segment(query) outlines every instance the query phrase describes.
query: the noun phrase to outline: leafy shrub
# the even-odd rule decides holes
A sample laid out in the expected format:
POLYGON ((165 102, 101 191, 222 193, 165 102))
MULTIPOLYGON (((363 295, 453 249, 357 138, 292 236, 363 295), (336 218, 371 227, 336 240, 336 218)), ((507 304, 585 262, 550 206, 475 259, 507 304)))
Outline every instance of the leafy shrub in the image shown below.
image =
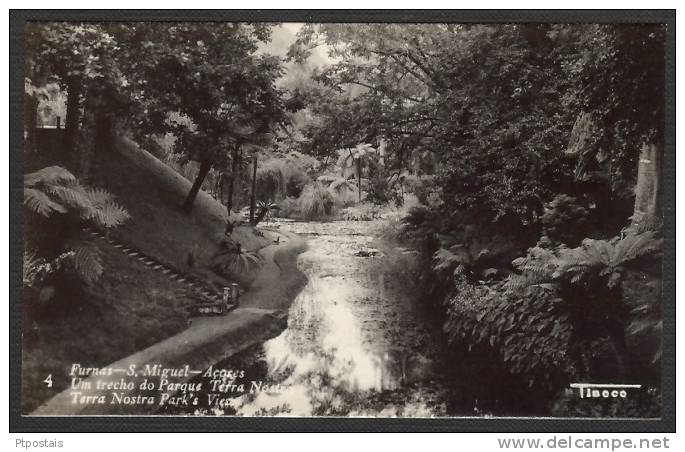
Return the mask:
POLYGON ((628 346, 635 357, 635 361, 643 367, 660 368, 663 351, 663 316, 661 302, 661 279, 647 272, 629 271, 622 284, 624 301, 630 309, 626 330, 628 346))
POLYGON ((554 391, 566 383, 566 376, 573 371, 568 354, 573 328, 563 302, 554 291, 539 287, 530 287, 518 293, 506 290, 502 285, 492 287, 481 284, 472 284, 462 277, 457 277, 455 295, 448 302, 448 317, 444 329, 451 343, 462 341, 468 344, 469 348, 483 345, 494 350, 501 361, 510 373, 521 376, 529 386, 536 386, 547 391, 554 391))
POLYGON ((347 221, 369 221, 377 219, 381 217, 381 209, 377 205, 369 203, 365 203, 359 205, 345 208, 340 213, 340 218, 347 221))
POLYGON ((494 277, 501 273, 502 263, 508 261, 507 256, 519 249, 510 239, 500 235, 486 236, 474 236, 469 232, 463 232, 460 237, 445 235, 440 236, 441 248, 433 254, 433 270, 439 274, 449 276, 453 274, 463 274, 470 278, 480 279, 486 279, 494 277))
POLYGON ((230 279, 239 281, 244 284, 248 284, 256 278, 258 272, 262 267, 264 263, 262 257, 258 253, 246 251, 242 249, 240 243, 225 238, 221 243, 219 249, 214 255, 211 260, 211 268, 216 272, 230 279))
POLYGON ((439 231, 443 230, 443 217, 435 209, 420 204, 408 209, 407 214, 402 218, 400 227, 394 234, 409 246, 415 249, 418 253, 419 266, 421 270, 417 276, 417 281, 424 295, 423 299, 433 303, 432 309, 442 309, 444 300, 454 289, 454 278, 451 274, 445 275, 434 271, 434 255, 440 248, 439 231))
POLYGON ((355 204, 358 198, 356 181, 340 177, 335 179, 329 184, 329 189, 335 198, 337 205, 347 207, 355 204))
POLYGON ((596 288, 615 289, 620 283, 627 268, 641 265, 648 259, 656 257, 660 254, 663 242, 652 230, 639 234, 631 234, 621 239, 603 240, 585 239, 580 247, 574 248, 559 247, 551 250, 538 247, 531 248, 527 256, 513 261, 513 265, 521 271, 521 275, 510 280, 512 287, 548 282, 566 283, 586 290, 596 288))
POLYGON ((602 240, 585 239, 580 247, 570 249, 562 246, 551 249, 536 247, 530 249, 527 256, 516 260, 512 263, 522 274, 510 278, 506 285, 509 289, 518 290, 528 287, 545 287, 555 291, 567 304, 574 327, 576 344, 583 344, 579 358, 585 361, 585 375, 600 371, 611 360, 615 361, 613 374, 604 372, 605 378, 627 373, 629 352, 626 346, 626 336, 647 336, 641 338, 642 343, 652 342, 657 344, 653 349, 652 363, 658 362, 661 352, 661 329, 659 297, 649 296, 645 299, 628 301, 623 288, 626 275, 630 272, 638 271, 646 265, 651 265, 661 252, 662 242, 653 231, 639 234, 629 234, 622 239, 602 240), (593 360, 587 357, 589 353, 597 353, 600 357, 593 360), (603 350, 597 349, 603 339, 608 345, 603 350))
POLYGON ((304 188, 311 180, 305 173, 299 170, 297 170, 292 172, 289 176, 286 181, 286 196, 297 197, 301 194, 304 188))
POLYGON ((422 204, 429 205, 428 197, 437 190, 435 183, 435 177, 431 175, 418 176, 414 175, 407 175, 404 180, 404 184, 406 191, 415 195, 422 204))
POLYGON ((544 234, 553 241, 570 245, 575 245, 579 242, 574 242, 579 237, 583 237, 587 231, 589 213, 588 209, 579 203, 577 199, 571 196, 561 194, 556 196, 553 200, 545 204, 541 219, 544 234))
POLYGON ((274 157, 259 164, 257 172, 257 198, 273 201, 277 201, 288 196, 298 197, 301 193, 304 187, 310 180, 306 173, 300 169, 287 159, 278 157, 274 157))
MULTIPOLYGON (((514 260, 513 265, 520 273, 502 282, 491 285, 471 282, 463 271, 452 272, 455 282, 447 303, 448 318, 444 327, 451 343, 489 350, 479 355, 480 360, 492 362, 493 369, 500 365, 532 386, 551 394, 562 390, 571 378, 586 378, 609 379, 627 375, 629 358, 625 342, 626 335, 651 337, 651 366, 658 362, 661 353, 660 340, 654 348, 654 338, 660 339, 662 325, 658 297, 647 297, 630 309, 621 289, 626 273, 640 268, 660 253, 661 241, 652 231, 609 240, 585 240, 579 248, 568 248, 562 245, 550 249, 538 246, 529 249, 527 256, 514 260)), ((455 268, 472 255, 452 253, 442 247, 434 256, 433 264, 436 272, 455 268)))
POLYGON ((288 170, 286 161, 274 158, 261 162, 258 167, 256 185, 257 189, 256 196, 261 199, 275 200, 285 195, 286 189, 286 174, 288 170))
POLYGON ((420 205, 409 209, 408 213, 402 220, 402 226, 403 232, 410 238, 415 240, 419 243, 433 236, 439 228, 439 214, 425 205, 420 205))
POLYGON ((375 174, 369 178, 366 190, 365 201, 379 205, 387 204, 392 199, 396 199, 397 197, 393 189, 389 185, 388 180, 381 174, 375 174))
POLYGON ((295 218, 298 214, 298 199, 293 197, 287 197, 278 203, 279 208, 278 212, 278 216, 285 218, 295 218))
POLYGON ((401 217, 391 215, 380 223, 376 231, 377 235, 384 240, 395 243, 402 242, 406 242, 406 238, 403 233, 402 221, 401 217))
POLYGON ((647 215, 642 215, 638 222, 633 221, 630 226, 624 229, 625 234, 640 234, 646 232, 654 232, 658 236, 662 236, 663 226, 663 218, 647 215))
POLYGON ((306 220, 323 219, 328 217, 333 213, 334 201, 333 197, 329 191, 320 183, 316 183, 307 185, 298 199, 298 210, 301 216, 306 220))

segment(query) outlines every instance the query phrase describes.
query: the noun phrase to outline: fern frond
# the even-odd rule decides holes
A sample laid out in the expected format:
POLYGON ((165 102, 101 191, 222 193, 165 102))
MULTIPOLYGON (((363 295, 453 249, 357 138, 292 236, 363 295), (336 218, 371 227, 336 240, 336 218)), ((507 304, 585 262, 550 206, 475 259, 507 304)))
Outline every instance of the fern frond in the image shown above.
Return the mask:
POLYGON ((102 274, 104 269, 101 257, 101 251, 93 241, 87 240, 74 240, 66 243, 66 248, 74 252, 73 266, 78 275, 87 282, 91 283, 97 280, 102 274))
POLYGON ((329 189, 333 191, 336 195, 340 195, 342 193, 346 191, 353 191, 356 187, 349 179, 342 178, 337 178, 329 184, 329 189))
POLYGON ((612 261, 614 246, 608 241, 604 240, 584 239, 581 248, 584 253, 583 257, 587 260, 584 265, 593 266, 599 263, 608 266, 612 265, 612 261))
POLYGON ((113 200, 113 195, 106 190, 102 188, 97 187, 95 188, 86 188, 85 191, 89 198, 91 202, 95 205, 103 205, 108 202, 113 200))
POLYGON ((24 175, 24 186, 33 187, 40 184, 53 185, 61 184, 62 185, 76 182, 75 176, 67 170, 58 166, 51 166, 39 170, 35 172, 24 175))
POLYGON ((628 235, 616 245, 614 260, 618 265, 623 264, 654 254, 659 253, 662 249, 663 243, 663 239, 656 237, 656 232, 651 231, 638 234, 628 235))
POLYGON ((54 196, 63 204, 83 212, 89 212, 93 210, 93 205, 85 189, 79 185, 68 186, 60 185, 51 185, 47 187, 48 192, 54 196))
POLYGON ((48 195, 42 191, 36 188, 28 188, 24 187, 24 204, 32 211, 44 217, 49 217, 53 212, 66 213, 67 209, 62 205, 50 199, 48 195))
POLYGON ((115 227, 120 225, 130 218, 130 216, 126 209, 113 201, 107 201, 102 205, 96 206, 91 213, 91 218, 99 227, 108 228, 115 227))
POLYGON ((349 149, 341 149, 337 151, 339 155, 336 165, 337 167, 342 168, 351 167, 353 164, 353 154, 351 154, 349 149))

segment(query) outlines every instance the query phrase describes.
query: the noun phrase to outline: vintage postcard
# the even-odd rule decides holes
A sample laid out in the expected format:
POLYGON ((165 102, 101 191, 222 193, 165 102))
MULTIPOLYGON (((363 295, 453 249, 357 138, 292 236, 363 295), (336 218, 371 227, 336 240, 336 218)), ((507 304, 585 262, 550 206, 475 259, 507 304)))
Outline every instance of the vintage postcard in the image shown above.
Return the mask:
POLYGON ((667 94, 669 25, 665 22, 481 22, 450 20, 428 22, 189 20, 27 20, 21 26, 23 99, 23 170, 23 275, 20 305, 21 416, 28 418, 57 416, 440 418, 517 418, 662 419, 667 390, 664 385, 664 362, 673 362, 664 329, 665 192, 673 189, 664 162, 674 143, 667 140, 667 94))

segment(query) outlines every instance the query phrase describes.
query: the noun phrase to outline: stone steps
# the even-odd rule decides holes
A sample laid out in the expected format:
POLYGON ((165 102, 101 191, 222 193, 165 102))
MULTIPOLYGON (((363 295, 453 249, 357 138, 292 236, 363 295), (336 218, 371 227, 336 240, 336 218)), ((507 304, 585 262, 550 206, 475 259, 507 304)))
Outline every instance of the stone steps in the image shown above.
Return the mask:
MULTIPOLYGON (((211 302, 222 303, 224 298, 224 294, 220 293, 201 282, 196 278, 181 272, 168 265, 163 263, 139 250, 117 241, 92 228, 84 228, 83 231, 93 237, 103 240, 129 257, 136 260, 146 266, 159 272, 171 280, 185 286, 189 292, 200 294, 203 297, 211 302)), ((237 306, 237 302, 232 299, 230 303, 233 307, 237 306)))

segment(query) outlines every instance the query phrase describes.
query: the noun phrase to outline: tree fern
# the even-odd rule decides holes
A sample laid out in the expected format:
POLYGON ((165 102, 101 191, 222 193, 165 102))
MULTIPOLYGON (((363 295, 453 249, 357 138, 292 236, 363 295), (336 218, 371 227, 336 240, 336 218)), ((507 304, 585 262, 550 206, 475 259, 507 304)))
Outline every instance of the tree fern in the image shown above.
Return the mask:
MULTIPOLYGON (((58 240, 64 240, 64 247, 70 256, 74 271, 87 282, 93 282, 103 273, 100 251, 95 243, 79 239, 74 234, 85 220, 100 229, 107 229, 118 226, 128 219, 129 215, 125 208, 115 202, 111 193, 101 188, 85 187, 66 169, 57 166, 51 166, 24 176, 24 203, 29 214, 34 214, 42 220, 35 225, 49 230, 56 227, 60 229, 58 240)), ((54 262, 46 261, 45 265, 55 267, 54 262)), ((28 264, 34 266, 35 260, 29 259, 28 264)), ((55 236, 49 239, 54 242, 55 236)))
POLYGON ((98 227, 107 229, 115 227, 120 225, 130 218, 130 217, 126 209, 114 201, 107 201, 101 204, 94 204, 90 210, 85 213, 84 217, 89 217, 98 227))
POLYGON ((26 174, 24 177, 24 186, 32 187, 40 184, 55 185, 75 182, 77 178, 67 170, 58 166, 50 166, 52 167, 47 167, 32 173, 26 174))
POLYGON ((340 177, 332 181, 329 187, 337 196, 345 191, 351 191, 355 189, 355 187, 351 180, 340 177))
POLYGON ((42 191, 36 188, 24 187, 24 204, 32 211, 44 217, 49 217, 53 212, 63 213, 67 213, 67 208, 64 206, 50 199, 48 195, 42 191))
MULTIPOLYGON (((477 238, 471 238, 457 239, 451 236, 439 235, 442 247, 433 254, 433 269, 438 273, 447 274, 448 272, 461 273, 465 271, 478 277, 482 276, 488 264, 494 262, 499 257, 512 251, 515 247, 502 237, 496 236, 483 239, 477 238)), ((491 268, 489 274, 497 271, 491 268)))
POLYGON ((113 201, 113 195, 109 192, 102 188, 96 187, 94 188, 86 188, 86 192, 90 200, 93 205, 102 205, 108 202, 113 201))
POLYGON ((114 202, 112 194, 101 188, 91 188, 80 185, 77 179, 68 171, 60 167, 53 166, 26 175, 24 179, 24 203, 30 211, 48 218, 52 213, 69 214, 80 220, 92 221, 95 226, 106 228, 118 226, 129 218, 127 211, 121 206, 114 202))
POLYGON ((507 283, 508 288, 516 290, 529 286, 550 283, 554 280, 553 275, 557 269, 559 264, 559 259, 553 250, 551 250, 536 246, 528 250, 527 256, 515 259, 511 264, 520 271, 520 274, 511 275, 507 283))
POLYGON ((605 278, 609 288, 613 288, 620 282, 622 273, 625 267, 636 263, 645 258, 656 255, 661 251, 663 240, 656 237, 652 230, 644 233, 628 235, 621 240, 612 240, 614 241, 586 239, 580 247, 572 249, 565 249, 560 252, 558 261, 559 267, 553 276, 570 278, 573 283, 595 277, 605 278))
POLYGON ((336 165, 344 172, 345 168, 352 168, 356 160, 368 161, 374 159, 378 153, 377 149, 373 148, 372 144, 359 144, 353 148, 341 149, 337 151, 339 155, 336 165))
POLYGON ((341 177, 333 179, 328 187, 329 190, 335 198, 336 202, 344 206, 348 206, 356 203, 357 196, 355 195, 356 185, 352 180, 341 177))
POLYGON ((647 258, 656 256, 661 252, 663 241, 653 230, 638 234, 629 234, 622 239, 604 240, 585 239, 580 247, 574 248, 558 247, 552 250, 536 247, 529 249, 528 256, 515 259, 512 263, 521 273, 510 278, 509 288, 519 288, 534 284, 565 281, 575 285, 599 278, 604 280, 607 287, 611 289, 619 284, 625 267, 638 264, 647 258))
POLYGON ((73 266, 78 275, 85 281, 90 283, 95 281, 102 275, 104 268, 102 262, 101 250, 92 240, 83 240, 76 239, 66 243, 66 249, 74 252, 73 266))
POLYGON ((614 265, 624 265, 629 264, 647 256, 660 254, 663 246, 663 239, 657 237, 657 232, 648 230, 642 233, 627 235, 624 239, 619 241, 616 245, 613 260, 614 265))
POLYGON ((88 196, 87 192, 79 185, 75 183, 72 183, 68 185, 47 185, 45 188, 48 193, 59 202, 72 210, 78 214, 89 212, 92 207, 92 203, 88 196))

